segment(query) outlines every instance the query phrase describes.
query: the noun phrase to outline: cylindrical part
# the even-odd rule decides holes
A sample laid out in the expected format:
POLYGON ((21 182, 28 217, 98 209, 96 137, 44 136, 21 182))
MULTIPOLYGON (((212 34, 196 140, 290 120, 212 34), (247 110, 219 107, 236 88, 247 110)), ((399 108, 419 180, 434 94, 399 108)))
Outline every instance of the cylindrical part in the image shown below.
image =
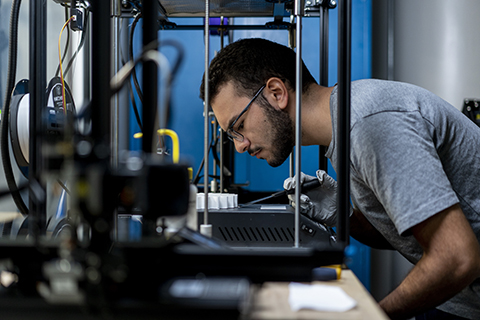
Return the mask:
POLYGON ((205 236, 210 237, 212 237, 212 225, 207 224, 204 224, 200 225, 200 233, 205 236))
POLYGON ((121 7, 122 5, 120 0, 111 0, 111 16, 114 17, 120 17, 122 12, 121 11, 121 7))

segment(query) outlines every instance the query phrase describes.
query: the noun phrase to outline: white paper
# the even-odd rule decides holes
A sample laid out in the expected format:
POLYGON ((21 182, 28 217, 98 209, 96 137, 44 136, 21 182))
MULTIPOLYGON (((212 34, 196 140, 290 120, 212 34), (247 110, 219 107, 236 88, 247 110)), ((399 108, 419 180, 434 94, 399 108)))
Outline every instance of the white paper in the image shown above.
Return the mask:
POLYGON ((289 283, 289 301, 292 311, 297 311, 301 309, 310 309, 331 312, 344 312, 349 310, 356 306, 356 301, 346 294, 343 289, 338 287, 316 284, 312 285, 296 283, 289 283))

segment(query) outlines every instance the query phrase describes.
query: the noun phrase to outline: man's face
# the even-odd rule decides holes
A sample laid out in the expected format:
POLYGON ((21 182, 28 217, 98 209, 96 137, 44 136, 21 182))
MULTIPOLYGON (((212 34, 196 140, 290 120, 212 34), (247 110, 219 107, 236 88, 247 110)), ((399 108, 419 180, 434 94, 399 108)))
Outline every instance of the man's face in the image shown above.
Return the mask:
MULTIPOLYGON (((265 159, 271 167, 276 167, 282 164, 289 156, 294 146, 294 129, 293 122, 286 111, 276 108, 260 96, 253 103, 248 110, 236 122, 233 129, 243 135, 243 141, 234 140, 235 146, 238 152, 242 153, 246 151, 251 155, 261 159, 265 159)), ((218 94, 211 103, 213 110, 222 129, 226 130, 233 121, 244 109, 250 101, 252 97, 238 97, 234 84, 230 82, 221 87, 218 94)))

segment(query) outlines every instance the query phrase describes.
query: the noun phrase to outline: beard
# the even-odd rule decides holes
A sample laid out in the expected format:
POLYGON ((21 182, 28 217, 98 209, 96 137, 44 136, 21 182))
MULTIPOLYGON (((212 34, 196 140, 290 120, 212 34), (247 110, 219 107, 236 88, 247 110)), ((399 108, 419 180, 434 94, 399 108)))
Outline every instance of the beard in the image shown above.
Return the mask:
POLYGON ((295 138, 294 125, 292 120, 289 116, 288 113, 282 110, 276 110, 266 99, 262 99, 261 105, 268 122, 270 131, 272 150, 272 158, 267 161, 270 166, 277 167, 281 165, 288 158, 292 151, 294 146, 295 138))

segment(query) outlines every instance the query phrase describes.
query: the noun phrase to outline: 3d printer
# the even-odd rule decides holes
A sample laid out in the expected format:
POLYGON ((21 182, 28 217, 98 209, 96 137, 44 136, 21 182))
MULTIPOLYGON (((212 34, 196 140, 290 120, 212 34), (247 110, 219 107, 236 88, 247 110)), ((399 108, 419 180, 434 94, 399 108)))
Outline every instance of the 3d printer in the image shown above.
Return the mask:
MULTIPOLYGON (((151 0, 135 1, 98 1, 54 1, 71 9, 69 21, 76 21, 76 28, 87 32, 87 22, 91 22, 91 95, 89 101, 76 113, 73 98, 61 72, 47 87, 45 65, 45 4, 31 0, 30 52, 30 79, 17 85, 13 96, 8 95, 2 114, 2 136, 10 136, 16 161, 24 169, 28 180, 29 204, 23 204, 15 181, 10 179, 9 191, 15 199, 21 213, 28 216, 27 236, 13 240, 1 238, 2 275, 11 275, 14 279, 8 288, 1 291, 0 308, 18 305, 16 298, 21 294, 33 304, 39 299, 46 302, 45 311, 62 310, 57 304, 71 305, 96 312, 130 310, 155 313, 158 309, 181 305, 197 308, 238 309, 238 304, 246 301, 250 283, 261 283, 265 281, 311 281, 313 268, 341 262, 348 235, 345 218, 339 219, 338 238, 333 240, 331 230, 307 220, 289 207, 263 214, 254 208, 246 209, 239 208, 226 212, 234 226, 226 224, 223 213, 211 211, 209 221, 208 198, 200 219, 224 229, 226 237, 209 237, 185 227, 172 235, 163 232, 161 217, 184 215, 188 209, 190 179, 187 165, 170 161, 154 152, 157 136, 156 126, 164 128, 166 124, 165 114, 157 111, 158 89, 158 72, 170 69, 157 50, 159 45, 176 45, 159 41, 156 34, 160 24, 165 25, 169 14, 175 15, 176 2, 151 0), (143 63, 142 151, 112 162, 111 100, 133 73, 137 63, 143 63), (137 58, 131 60, 111 79, 111 58, 109 54, 111 41, 110 22, 112 8, 121 14, 134 12, 141 13, 143 21, 143 51, 137 58), (60 176, 70 200, 68 215, 65 209, 61 224, 55 224, 54 237, 47 237, 48 222, 45 205, 45 174, 60 176), (116 237, 119 215, 142 217, 135 221, 129 221, 129 228, 140 221, 141 239, 122 241, 116 237), (211 295, 188 297, 171 292, 190 292, 187 288, 200 284, 211 291, 211 295), (248 228, 265 225, 272 225, 274 230, 256 234, 248 228), (227 285, 237 291, 224 293, 221 289, 227 285), (300 231, 307 235, 300 242, 300 231), (275 240, 260 242, 262 237, 275 240), (83 129, 78 128, 79 121, 83 121, 83 129)), ((301 41, 301 20, 303 5, 300 1, 281 1, 297 19, 296 40, 301 41)), ((261 14, 279 12, 277 3, 250 0, 245 7, 261 14)), ((209 14, 229 14, 215 1, 211 2, 205 2, 205 41, 208 49, 209 14)), ((339 80, 339 94, 347 95, 349 79, 347 71, 339 80)), ((173 79, 175 65, 162 80, 167 89, 173 79)), ((349 185, 339 182, 340 196, 345 198, 349 185)), ((208 96, 205 103, 206 137, 208 133, 208 96)), ((12 17, 18 16, 19 0, 12 5, 12 17)), ((10 153, 1 143, 4 166, 10 153)), ((208 168, 209 147, 206 142, 204 168, 208 168)), ((169 106, 168 89, 164 98, 164 110, 169 106)), ((347 208, 339 207, 339 215, 346 217, 347 208)), ((9 77, 9 86, 15 82, 15 75, 9 77)), ((347 181, 345 174, 340 172, 338 178, 347 181)), ((338 99, 348 107, 348 99, 338 99)), ((13 44, 11 57, 17 55, 13 44)), ((208 194, 208 181, 203 190, 208 194)), ((205 66, 208 71, 208 53, 205 66)))

